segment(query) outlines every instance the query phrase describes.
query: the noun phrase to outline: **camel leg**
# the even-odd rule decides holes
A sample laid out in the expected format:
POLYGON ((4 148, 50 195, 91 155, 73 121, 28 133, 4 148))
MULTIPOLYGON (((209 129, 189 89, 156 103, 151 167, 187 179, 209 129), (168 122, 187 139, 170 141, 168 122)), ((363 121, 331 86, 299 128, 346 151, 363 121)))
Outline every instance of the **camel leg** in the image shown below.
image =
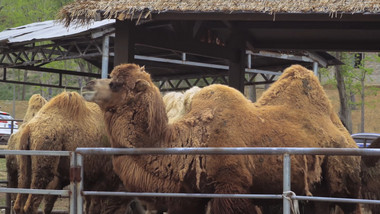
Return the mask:
MULTIPOLYGON (((8 176, 8 187, 11 188, 17 188, 18 186, 18 172, 17 168, 18 166, 13 163, 16 161, 16 156, 7 156, 6 161, 6 165, 8 176)), ((15 200, 16 194, 11 194, 11 200, 15 200)))
MULTIPOLYGON (((59 195, 45 195, 44 198, 44 205, 45 203, 44 210, 44 214, 50 214, 52 211, 54 207, 55 201, 57 200, 58 196, 59 195)), ((57 177, 55 177, 48 185, 46 189, 55 189, 57 190, 62 189, 62 186, 59 178, 57 177)))
MULTIPOLYGON (((231 213, 238 214, 257 214, 256 209, 256 208, 250 199, 242 199, 220 198, 215 198, 210 201, 211 214, 227 214, 231 213)), ((218 194, 243 194, 248 193, 247 190, 243 189, 239 186, 231 183, 224 183, 222 184, 218 184, 216 187, 215 193, 218 194)))
MULTIPOLYGON (((360 162, 360 157, 342 156, 327 156, 326 159, 326 178, 328 185, 328 189, 330 197, 340 197, 359 198, 359 194, 361 182, 359 175, 359 170, 356 171, 352 169, 345 167, 347 165, 354 165, 355 162, 360 162)), ((357 204, 345 203, 337 204, 345 213, 349 214, 353 214, 360 213, 360 208, 357 204)))
MULTIPOLYGON (((60 157, 48 156, 32 156, 31 160, 32 170, 31 189, 46 189, 49 185, 55 188, 59 181, 57 170, 60 157)), ((43 198, 43 195, 37 195, 29 194, 29 195, 24 207, 24 211, 28 213, 38 213, 38 208, 43 198)))
MULTIPOLYGON (((19 170, 18 184, 18 188, 28 188, 30 187, 30 183, 31 161, 31 156, 21 155, 15 157, 18 158, 19 162, 19 166, 18 170, 19 170)), ((29 148, 29 128, 28 126, 23 129, 21 133, 19 145, 15 148, 17 149, 22 150, 28 150, 29 148)), ((17 213, 23 213, 22 208, 24 206, 27 196, 27 194, 17 194, 17 196, 14 205, 14 211, 17 213)))
POLYGON ((90 214, 100 214, 101 208, 101 198, 103 197, 95 196, 91 196, 90 199, 87 213, 90 214))
POLYGON ((168 198, 169 204, 167 213, 172 214, 188 214, 201 213, 205 213, 207 204, 207 199, 192 199, 170 198, 169 200, 168 198))
MULTIPOLYGON (((29 188, 30 186, 30 157, 28 156, 20 156, 19 171, 20 174, 18 178, 18 188, 29 188)), ((24 206, 26 200, 28 195, 26 194, 17 194, 17 196, 13 208, 16 213, 23 213, 22 207, 24 206)))

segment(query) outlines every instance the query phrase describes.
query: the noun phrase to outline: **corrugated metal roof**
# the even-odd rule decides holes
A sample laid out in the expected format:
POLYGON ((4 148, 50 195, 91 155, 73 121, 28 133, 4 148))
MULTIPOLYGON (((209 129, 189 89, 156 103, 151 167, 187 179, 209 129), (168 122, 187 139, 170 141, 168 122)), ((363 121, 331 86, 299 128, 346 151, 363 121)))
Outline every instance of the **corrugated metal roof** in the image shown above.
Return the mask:
POLYGON ((95 21, 90 24, 85 26, 73 25, 66 27, 60 22, 53 20, 46 21, 33 23, 22 26, 7 29, 1 32, 0 33, 0 43, 4 44, 15 43, 21 43, 36 40, 34 41, 49 40, 58 39, 66 37, 71 37, 75 35, 79 35, 98 30, 115 23, 115 20, 108 20, 95 21))

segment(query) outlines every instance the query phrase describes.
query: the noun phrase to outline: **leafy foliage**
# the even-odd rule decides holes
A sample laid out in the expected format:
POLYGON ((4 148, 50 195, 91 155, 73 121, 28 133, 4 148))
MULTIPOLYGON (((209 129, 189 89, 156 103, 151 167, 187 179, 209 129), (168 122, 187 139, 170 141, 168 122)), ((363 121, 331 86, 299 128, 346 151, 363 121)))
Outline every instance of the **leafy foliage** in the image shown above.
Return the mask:
MULTIPOLYGON (((61 7, 75 0, 0 0, 0 31, 11 28, 35 22, 39 22, 49 20, 53 20, 61 7)), ((32 86, 4 83, 0 83, 0 99, 5 99, 9 100, 13 99, 13 93, 15 90, 15 99, 19 100, 24 99, 29 99, 30 96, 35 93, 39 93, 46 98, 49 98, 59 93, 64 89, 53 88, 49 87, 32 86)), ((57 74, 28 71, 16 69, 7 69, 7 79, 22 81, 26 81, 30 82, 54 85, 58 85, 59 81, 59 75, 57 74)), ((89 64, 83 60, 67 60, 65 61, 58 61, 49 63, 43 66, 44 67, 66 70, 80 70, 84 72, 88 70, 97 70, 89 65, 83 71, 81 64, 89 64)), ((80 87, 83 81, 88 81, 82 77, 63 75, 63 85, 74 87, 80 87)), ((0 78, 3 78, 3 72, 0 71, 0 78)))
POLYGON ((50 20, 54 19, 59 9, 66 4, 74 0, 0 0, 0 7, 2 8, 0 12, 0 29, 1 31, 5 29, 35 22, 50 20))
MULTIPOLYGON (((344 80, 347 97, 355 97, 355 95, 359 95, 360 99, 359 101, 355 100, 351 100, 349 104, 352 106, 360 106, 361 116, 361 132, 364 132, 365 123, 364 116, 364 112, 366 107, 376 106, 374 102, 365 102, 365 97, 368 95, 376 95, 379 89, 374 86, 369 86, 365 84, 373 79, 371 77, 375 69, 367 65, 371 62, 380 63, 380 57, 377 55, 366 55, 363 53, 359 54, 360 60, 355 54, 351 53, 342 53, 340 60, 344 63, 341 67, 341 73, 344 77, 344 80)), ((327 78, 327 83, 335 85, 337 84, 334 74, 332 76, 330 71, 326 69, 321 69, 321 75, 327 78)))

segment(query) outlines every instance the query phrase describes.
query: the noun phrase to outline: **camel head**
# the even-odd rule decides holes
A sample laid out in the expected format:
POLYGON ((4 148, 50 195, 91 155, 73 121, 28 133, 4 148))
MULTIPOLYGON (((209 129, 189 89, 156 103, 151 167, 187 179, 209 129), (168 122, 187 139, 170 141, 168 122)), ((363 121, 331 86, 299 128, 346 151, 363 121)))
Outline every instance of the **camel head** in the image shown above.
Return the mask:
POLYGON ((99 79, 93 80, 87 83, 85 87, 82 88, 82 96, 88 101, 94 102, 98 104, 103 110, 130 103, 143 92, 149 87, 153 85, 149 74, 145 72, 144 68, 134 64, 121 64, 123 65, 116 66, 110 74, 111 78, 109 79, 99 79))

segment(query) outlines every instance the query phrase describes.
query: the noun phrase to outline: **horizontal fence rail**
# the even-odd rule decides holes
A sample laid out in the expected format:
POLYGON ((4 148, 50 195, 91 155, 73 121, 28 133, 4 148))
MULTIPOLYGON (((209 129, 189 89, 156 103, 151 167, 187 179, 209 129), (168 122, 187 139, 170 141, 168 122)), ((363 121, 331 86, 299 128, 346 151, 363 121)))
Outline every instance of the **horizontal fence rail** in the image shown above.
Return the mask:
POLYGON ((380 149, 376 149, 342 148, 312 148, 274 147, 217 147, 197 148, 191 147, 193 148, 77 148, 76 152, 80 154, 93 155, 105 154, 108 155, 187 155, 251 155, 282 155, 286 154, 293 155, 320 155, 365 156, 380 156, 380 149))
POLYGON ((71 153, 75 153, 74 152, 66 151, 57 151, 39 150, 0 150, 0 155, 30 155, 49 156, 70 156, 71 153))

